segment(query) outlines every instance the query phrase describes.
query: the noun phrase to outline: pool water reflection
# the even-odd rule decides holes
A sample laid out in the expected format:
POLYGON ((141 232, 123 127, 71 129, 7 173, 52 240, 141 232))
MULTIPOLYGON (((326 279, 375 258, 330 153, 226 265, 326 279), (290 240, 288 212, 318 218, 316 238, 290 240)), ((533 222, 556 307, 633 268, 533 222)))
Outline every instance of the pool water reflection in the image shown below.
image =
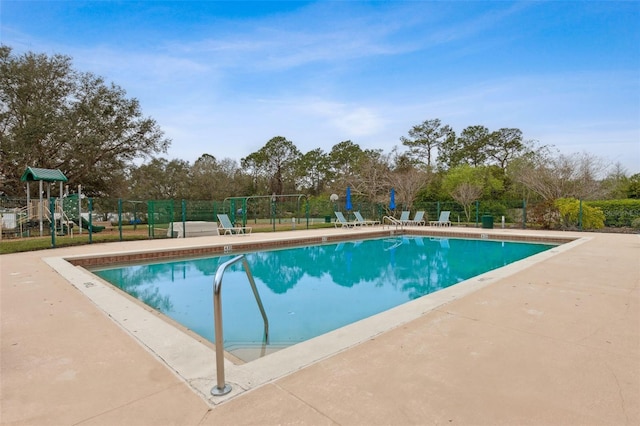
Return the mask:
MULTIPOLYGON (((401 236, 396 237, 328 244, 251 253, 246 255, 270 323, 269 347, 281 348, 315 337, 470 278, 554 247, 546 244, 401 236)), ((213 257, 94 270, 94 273, 212 342, 214 341, 212 296, 214 276, 219 265, 233 257, 229 256, 213 257)), ((225 347, 229 352, 263 344, 263 322, 245 273, 240 262, 229 268, 224 276, 222 298, 225 347)))

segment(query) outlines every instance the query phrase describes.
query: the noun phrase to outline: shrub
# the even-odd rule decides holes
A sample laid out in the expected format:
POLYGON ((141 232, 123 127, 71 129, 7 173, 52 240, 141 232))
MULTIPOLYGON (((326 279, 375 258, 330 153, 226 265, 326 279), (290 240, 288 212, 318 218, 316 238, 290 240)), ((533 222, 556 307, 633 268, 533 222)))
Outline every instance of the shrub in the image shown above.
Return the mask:
POLYGON ((627 227, 632 226, 632 221, 636 218, 640 217, 640 199, 624 199, 622 200, 590 201, 585 203, 589 206, 599 208, 602 210, 605 216, 605 225, 609 227, 627 227))
POLYGON ((527 210, 527 222, 532 223, 544 229, 553 229, 555 225, 559 222, 559 214, 557 208, 552 201, 544 200, 529 206, 527 210))
MULTIPOLYGON (((562 222, 561 224, 563 228, 573 228, 580 225, 580 201, 573 198, 563 198, 558 200, 553 204, 557 207, 561 217, 562 222)), ((605 227, 605 215, 601 209, 597 207, 592 207, 583 202, 582 207, 582 227, 585 229, 600 229, 605 227)))

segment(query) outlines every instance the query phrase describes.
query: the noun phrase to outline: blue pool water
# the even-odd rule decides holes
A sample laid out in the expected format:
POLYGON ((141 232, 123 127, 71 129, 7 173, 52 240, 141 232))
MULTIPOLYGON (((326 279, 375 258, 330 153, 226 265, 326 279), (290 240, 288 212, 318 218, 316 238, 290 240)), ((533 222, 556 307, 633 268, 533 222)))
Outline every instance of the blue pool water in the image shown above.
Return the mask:
MULTIPOLYGON (((270 323, 269 344, 278 347, 288 346, 325 333, 486 272, 549 249, 554 245, 509 242, 400 236, 396 237, 292 248, 246 254, 270 323)), ((153 263, 96 270, 94 273, 212 342, 214 341, 212 294, 214 276, 219 265, 236 255, 153 263)), ((263 321, 241 262, 230 267, 224 275, 222 297, 225 348, 230 351, 263 343, 263 321)))

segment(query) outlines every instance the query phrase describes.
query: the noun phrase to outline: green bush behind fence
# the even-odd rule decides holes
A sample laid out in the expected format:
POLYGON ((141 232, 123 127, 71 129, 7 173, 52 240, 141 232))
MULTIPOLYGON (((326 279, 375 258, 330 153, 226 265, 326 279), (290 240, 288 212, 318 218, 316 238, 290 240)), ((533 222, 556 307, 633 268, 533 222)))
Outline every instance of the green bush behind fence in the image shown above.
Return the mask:
MULTIPOLYGON (((401 211, 410 209, 399 203, 393 211, 387 204, 375 203, 356 197, 352 199, 352 209, 347 211, 344 199, 334 201, 321 197, 311 197, 301 194, 276 196, 233 197, 221 201, 193 200, 134 200, 103 198, 83 199, 79 204, 77 198, 64 199, 64 212, 70 219, 77 220, 79 208, 85 217, 89 214, 91 222, 111 222, 114 228, 122 233, 123 228, 129 226, 148 225, 148 238, 166 238, 174 235, 168 229, 187 221, 202 221, 217 222, 217 214, 227 213, 233 221, 244 226, 262 223, 274 224, 291 223, 299 224, 298 229, 335 220, 334 211, 342 211, 353 220, 352 211, 360 211, 366 219, 382 220, 384 216, 399 216, 401 211)), ((491 216, 496 228, 503 225, 513 228, 542 227, 546 228, 582 230, 581 215, 570 223, 548 204, 541 202, 527 202, 523 200, 490 200, 475 202, 467 206, 451 201, 427 202, 416 202, 411 209, 411 217, 419 210, 425 210, 425 221, 437 220, 441 211, 450 211, 450 222, 463 226, 484 226, 483 216, 491 216)), ((625 200, 585 201, 579 204, 601 210, 605 218, 605 226, 611 228, 639 226, 640 220, 640 200, 625 200)), ((0 212, 8 214, 26 205, 26 199, 7 198, 1 197, 0 202, 0 212)), ((67 229, 56 229, 54 233, 61 233, 67 229)))

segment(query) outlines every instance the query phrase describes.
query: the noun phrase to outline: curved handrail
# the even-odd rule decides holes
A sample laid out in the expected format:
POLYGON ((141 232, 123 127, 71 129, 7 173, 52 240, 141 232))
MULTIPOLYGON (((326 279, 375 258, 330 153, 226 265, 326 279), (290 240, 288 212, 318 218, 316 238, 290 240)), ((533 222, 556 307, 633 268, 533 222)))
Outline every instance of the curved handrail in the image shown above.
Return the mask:
POLYGON ((404 226, 404 222, 397 219, 391 216, 384 216, 382 220, 382 222, 383 228, 386 224, 388 226, 395 225, 397 230, 398 226, 402 227, 401 228, 404 226), (384 221, 388 221, 389 223, 388 224, 384 221))
POLYGON ((215 396, 225 395, 231 391, 231 386, 225 383, 224 362, 224 356, 221 297, 222 283, 223 276, 226 269, 233 264, 241 260, 243 261, 243 266, 248 278, 264 321, 265 332, 265 338, 268 344, 268 320, 256 286, 245 255, 240 255, 230 260, 225 262, 219 266, 216 272, 214 280, 213 298, 214 316, 215 343, 216 349, 216 369, 217 383, 211 390, 211 394, 215 396))

